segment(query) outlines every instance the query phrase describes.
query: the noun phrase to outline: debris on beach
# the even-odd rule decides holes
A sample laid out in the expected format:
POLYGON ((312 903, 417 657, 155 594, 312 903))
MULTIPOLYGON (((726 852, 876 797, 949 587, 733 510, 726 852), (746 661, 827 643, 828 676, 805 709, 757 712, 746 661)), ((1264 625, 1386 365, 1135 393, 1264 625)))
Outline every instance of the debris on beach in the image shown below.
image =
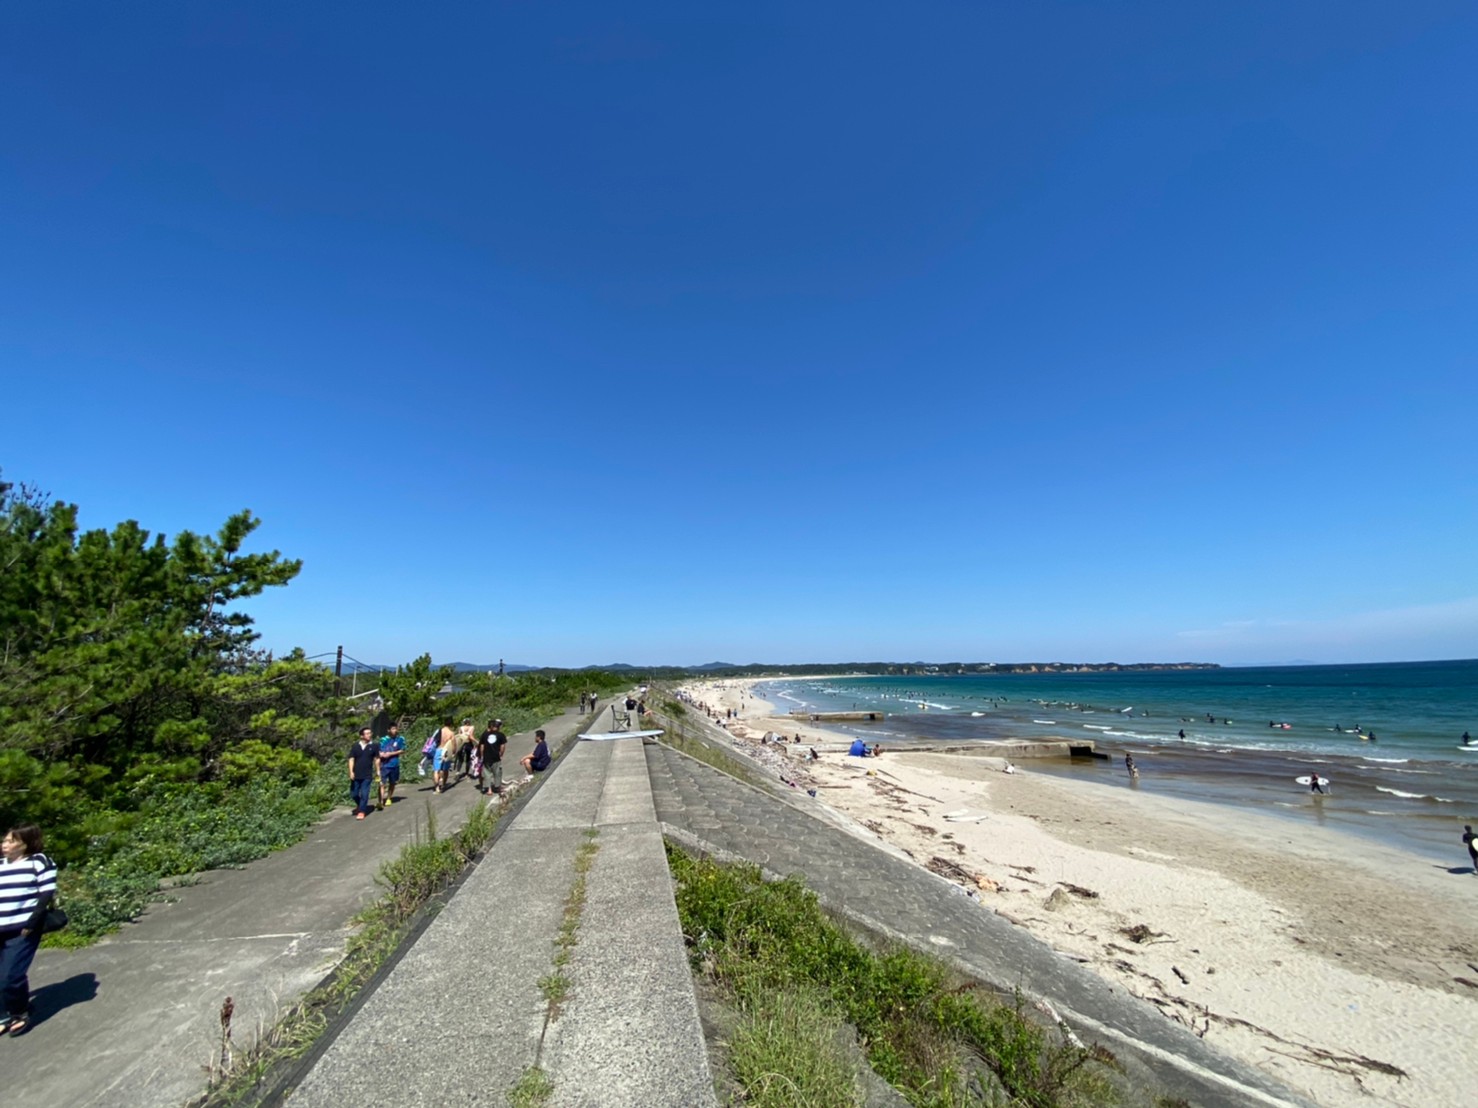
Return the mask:
POLYGON ((1163 933, 1153 931, 1146 924, 1140 923, 1131 927, 1119 929, 1119 933, 1125 936, 1137 944, 1144 944, 1152 939, 1165 937, 1163 933))
POLYGON ((953 861, 939 856, 934 856, 925 864, 925 868, 938 875, 967 887, 973 887, 981 891, 992 892, 1000 891, 1000 886, 998 882, 982 874, 975 873, 953 861))
POLYGON ((1068 892, 1083 899, 1098 899, 1100 894, 1093 890, 1068 882, 1058 882, 1058 884, 1068 892))

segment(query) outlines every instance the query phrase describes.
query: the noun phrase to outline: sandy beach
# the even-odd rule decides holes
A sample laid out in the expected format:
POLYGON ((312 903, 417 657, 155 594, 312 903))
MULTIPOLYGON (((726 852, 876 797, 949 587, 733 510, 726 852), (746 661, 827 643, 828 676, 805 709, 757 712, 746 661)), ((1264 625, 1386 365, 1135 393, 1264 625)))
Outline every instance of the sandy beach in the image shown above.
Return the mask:
POLYGON ((848 736, 783 715, 754 695, 752 680, 692 684, 684 690, 723 719, 735 746, 939 874, 975 892, 984 910, 994 910, 1238 1056, 1323 1104, 1460 1105, 1471 1103, 1478 1080, 1478 1053, 1469 1042, 1478 1012, 1478 876, 1455 872, 1464 860, 1459 848, 1447 866, 1328 827, 1308 827, 1229 806, 1163 797, 1031 772, 1030 761, 1008 774, 1000 758, 887 749, 877 760, 846 757, 848 736), (766 733, 802 736, 800 744, 764 743, 766 733), (818 762, 803 758, 812 745, 822 754, 818 762))

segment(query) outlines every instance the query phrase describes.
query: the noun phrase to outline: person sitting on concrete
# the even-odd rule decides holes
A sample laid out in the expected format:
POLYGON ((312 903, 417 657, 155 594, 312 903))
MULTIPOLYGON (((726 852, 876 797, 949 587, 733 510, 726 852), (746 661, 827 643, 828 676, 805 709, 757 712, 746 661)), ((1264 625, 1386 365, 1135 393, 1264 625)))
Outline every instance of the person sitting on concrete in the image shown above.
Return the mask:
POLYGON ((551 758, 546 739, 544 730, 540 729, 535 732, 536 744, 532 753, 521 760, 526 776, 525 780, 532 780, 533 774, 546 770, 551 762, 551 758))

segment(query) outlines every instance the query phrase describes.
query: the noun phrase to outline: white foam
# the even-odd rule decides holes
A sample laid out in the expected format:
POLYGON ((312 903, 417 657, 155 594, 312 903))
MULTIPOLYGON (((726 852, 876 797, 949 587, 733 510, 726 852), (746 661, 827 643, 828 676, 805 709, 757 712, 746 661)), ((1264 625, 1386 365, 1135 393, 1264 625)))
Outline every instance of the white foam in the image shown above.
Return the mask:
POLYGON ((1449 799, 1436 796, 1429 796, 1425 794, 1408 792, 1400 790, 1377 786, 1377 791, 1404 798, 1430 800, 1441 803, 1453 803, 1454 801, 1449 799))
POLYGON ((1365 756, 1361 756, 1363 761, 1371 762, 1395 764, 1403 764, 1409 762, 1411 759, 1403 758, 1380 758, 1365 756))

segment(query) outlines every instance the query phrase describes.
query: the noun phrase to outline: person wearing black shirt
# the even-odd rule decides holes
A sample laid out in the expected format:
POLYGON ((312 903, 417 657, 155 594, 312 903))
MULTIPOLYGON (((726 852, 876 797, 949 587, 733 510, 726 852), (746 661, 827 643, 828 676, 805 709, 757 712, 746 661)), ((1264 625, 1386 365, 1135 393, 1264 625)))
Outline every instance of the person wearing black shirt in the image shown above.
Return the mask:
POLYGON ((369 810, 372 785, 376 777, 379 758, 379 746, 371 741, 372 731, 370 727, 360 729, 358 741, 350 748, 347 765, 352 797, 356 808, 356 819, 364 820, 369 810))
POLYGON ((490 721, 480 740, 482 761, 485 771, 491 774, 491 786, 484 791, 488 795, 502 795, 504 789, 502 759, 507 740, 501 729, 503 724, 499 718, 490 721))

